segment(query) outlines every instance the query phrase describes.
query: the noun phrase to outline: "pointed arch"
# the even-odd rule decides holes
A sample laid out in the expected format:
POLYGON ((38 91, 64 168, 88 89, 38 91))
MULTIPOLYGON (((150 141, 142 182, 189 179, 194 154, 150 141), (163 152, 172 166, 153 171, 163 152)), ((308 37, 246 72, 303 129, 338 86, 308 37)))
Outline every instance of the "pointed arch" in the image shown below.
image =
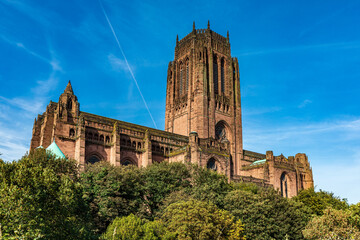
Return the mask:
POLYGON ((217 94, 218 94, 218 63, 217 56, 215 53, 213 56, 213 79, 214 93, 217 94))
POLYGON ((207 168, 214 171, 217 171, 218 168, 216 159, 212 157, 212 158, 209 159, 207 163, 207 168))
POLYGON ((231 130, 229 125, 223 120, 220 120, 215 126, 215 139, 221 141, 221 142, 226 141, 230 141, 232 139, 231 136, 231 130))
POLYGON ((135 160, 129 157, 127 157, 125 158, 120 161, 121 165, 125 166, 132 165, 137 166, 137 164, 135 160))
POLYGON ((67 101, 67 110, 72 110, 72 99, 69 97, 67 101))
POLYGON ((224 58, 221 58, 221 93, 224 93, 225 91, 225 62, 224 58))
POLYGON ((183 93, 183 83, 184 85, 183 81, 184 75, 184 69, 183 64, 184 63, 180 62, 180 74, 179 79, 180 77, 179 82, 179 95, 181 96, 183 93))
POLYGON ((99 155, 95 153, 91 153, 93 154, 90 154, 88 158, 86 159, 86 163, 91 164, 95 164, 93 163, 100 162, 102 159, 103 158, 99 155))
POLYGON ((290 179, 287 173, 285 172, 284 171, 281 175, 280 180, 280 185, 281 195, 284 197, 288 198, 288 195, 290 183, 290 179))
POLYGON ((186 83, 185 88, 185 93, 189 92, 188 91, 189 85, 189 80, 190 76, 188 75, 190 75, 189 68, 189 60, 187 57, 186 62, 186 78, 185 85, 186 83))

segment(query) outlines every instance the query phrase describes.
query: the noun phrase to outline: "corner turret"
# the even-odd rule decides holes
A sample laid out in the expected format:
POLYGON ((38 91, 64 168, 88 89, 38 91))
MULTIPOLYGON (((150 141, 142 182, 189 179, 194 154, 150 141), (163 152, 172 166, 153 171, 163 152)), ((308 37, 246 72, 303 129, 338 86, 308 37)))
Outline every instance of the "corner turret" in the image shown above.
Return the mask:
POLYGON ((60 95, 57 109, 58 117, 59 118, 67 122, 70 122, 75 123, 79 115, 79 104, 77 98, 74 94, 72 86, 70 80, 69 81, 63 93, 60 95))

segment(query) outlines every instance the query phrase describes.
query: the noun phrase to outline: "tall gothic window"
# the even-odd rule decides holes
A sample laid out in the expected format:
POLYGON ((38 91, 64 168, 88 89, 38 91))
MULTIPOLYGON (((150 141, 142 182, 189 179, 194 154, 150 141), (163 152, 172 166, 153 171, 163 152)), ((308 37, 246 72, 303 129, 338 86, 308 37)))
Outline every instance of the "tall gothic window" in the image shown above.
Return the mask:
POLYGON ((288 178, 285 172, 283 173, 282 174, 280 179, 281 187, 281 192, 282 196, 287 198, 288 196, 288 178))
POLYGON ((224 81, 225 75, 224 68, 225 62, 224 64, 224 60, 222 57, 221 62, 221 92, 224 93, 225 91, 225 79, 224 81))
POLYGON ((186 84, 185 82, 186 86, 186 91, 184 92, 188 92, 189 80, 189 61, 187 61, 186 64, 186 84))
POLYGON ((180 79, 179 79, 180 81, 179 88, 180 86, 179 91, 180 95, 182 95, 183 91, 182 92, 183 88, 183 76, 184 78, 183 73, 183 65, 184 64, 180 63, 180 79))
POLYGON ((217 57, 214 53, 213 64, 213 77, 214 93, 217 94, 218 94, 218 68, 217 57))
POLYGON ((68 110, 72 110, 72 101, 70 97, 67 102, 67 108, 68 110))
POLYGON ((220 122, 216 124, 215 129, 215 138, 220 141, 223 142, 228 140, 227 135, 226 137, 226 132, 224 123, 222 122, 220 122))

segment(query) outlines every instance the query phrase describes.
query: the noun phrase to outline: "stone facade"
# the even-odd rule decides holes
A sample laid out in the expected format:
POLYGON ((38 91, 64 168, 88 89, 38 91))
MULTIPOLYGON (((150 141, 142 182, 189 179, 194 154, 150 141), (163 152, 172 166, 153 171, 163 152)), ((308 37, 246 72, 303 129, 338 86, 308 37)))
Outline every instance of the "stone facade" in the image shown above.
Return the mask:
POLYGON ((58 103, 52 102, 48 105, 46 111, 35 119, 31 144, 31 149, 41 146, 46 147, 54 140, 65 155, 78 161, 81 167, 85 168, 87 164, 99 161, 107 161, 115 165, 126 165, 131 164, 141 167, 145 167, 156 162, 188 162, 212 169, 228 176, 230 180, 253 182, 264 185, 271 185, 282 192, 283 196, 290 197, 297 195, 299 190, 313 187, 313 181, 312 172, 306 155, 300 153, 286 159, 283 155, 275 156, 270 150, 264 154, 243 150, 242 133, 240 79, 238 60, 232 57, 228 33, 226 38, 211 30, 209 22, 207 29, 195 29, 195 23, 192 32, 180 40, 176 39, 175 59, 169 63, 168 70, 165 121, 165 131, 155 129, 104 117, 80 111, 80 105, 69 82, 64 92, 60 96, 58 103))

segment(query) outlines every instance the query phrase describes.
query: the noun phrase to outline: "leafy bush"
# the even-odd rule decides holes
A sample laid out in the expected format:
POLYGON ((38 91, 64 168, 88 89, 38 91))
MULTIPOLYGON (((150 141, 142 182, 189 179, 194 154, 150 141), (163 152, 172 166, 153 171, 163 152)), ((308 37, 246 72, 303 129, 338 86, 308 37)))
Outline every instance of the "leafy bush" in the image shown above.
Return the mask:
POLYGON ((10 163, 0 162, 0 221, 2 228, 3 237, 7 239, 90 239, 93 237, 90 231, 91 227, 88 222, 88 209, 82 197, 82 187, 78 180, 78 170, 75 162, 64 159, 58 159, 48 153, 43 149, 37 149, 21 159, 21 160, 10 163))

